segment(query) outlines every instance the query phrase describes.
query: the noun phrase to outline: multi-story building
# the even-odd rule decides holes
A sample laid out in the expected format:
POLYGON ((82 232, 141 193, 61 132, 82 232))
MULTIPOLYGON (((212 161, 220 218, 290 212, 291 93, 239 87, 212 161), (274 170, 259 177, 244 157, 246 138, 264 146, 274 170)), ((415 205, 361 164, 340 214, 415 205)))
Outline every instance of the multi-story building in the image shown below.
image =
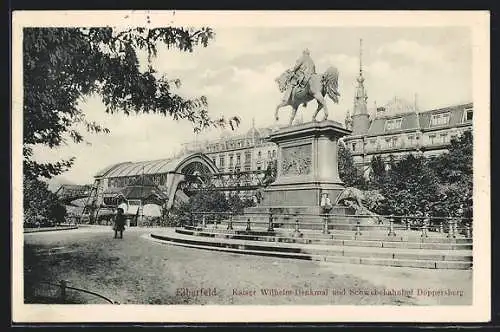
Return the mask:
POLYGON ((184 144, 182 153, 193 152, 201 152, 207 155, 213 162, 221 172, 237 172, 242 171, 265 170, 270 162, 276 158, 277 148, 275 144, 265 140, 266 136, 270 133, 271 129, 267 128, 256 129, 254 122, 252 128, 247 132, 243 134, 232 135, 224 130, 218 139, 203 142, 197 141, 191 142, 184 144))
POLYGON ((365 90, 362 63, 360 59, 360 68, 355 95, 352 115, 348 112, 346 118, 346 126, 352 130, 352 135, 343 138, 342 140, 353 156, 354 164, 362 169, 365 175, 369 175, 371 159, 375 156, 380 156, 385 159, 391 156, 397 159, 409 153, 423 154, 425 156, 433 156, 447 151, 451 139, 460 135, 465 131, 472 129, 473 111, 473 103, 468 103, 427 110, 419 110, 416 100, 412 103, 396 97, 384 106, 376 107, 369 113, 367 105, 368 97, 365 90))

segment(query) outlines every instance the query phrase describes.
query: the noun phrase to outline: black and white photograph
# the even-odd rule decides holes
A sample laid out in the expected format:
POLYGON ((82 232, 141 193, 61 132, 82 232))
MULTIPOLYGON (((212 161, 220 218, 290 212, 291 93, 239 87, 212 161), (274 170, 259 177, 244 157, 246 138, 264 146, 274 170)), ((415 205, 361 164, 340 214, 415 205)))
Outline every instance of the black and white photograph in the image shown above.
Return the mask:
POLYGON ((13 192, 12 242, 14 316, 21 321, 52 322, 111 321, 214 321, 218 322, 253 321, 435 321, 488 320, 490 311, 489 118, 489 14, 485 12, 205 12, 173 11, 39 12, 13 12, 12 182, 13 192))

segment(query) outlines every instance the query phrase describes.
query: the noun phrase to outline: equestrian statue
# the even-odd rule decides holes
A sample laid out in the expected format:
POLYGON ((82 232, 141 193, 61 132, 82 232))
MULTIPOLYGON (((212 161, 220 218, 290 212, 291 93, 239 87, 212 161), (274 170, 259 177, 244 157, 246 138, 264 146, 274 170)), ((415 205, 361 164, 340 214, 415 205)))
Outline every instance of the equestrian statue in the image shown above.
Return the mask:
POLYGON ((320 110, 324 110, 324 120, 328 119, 328 109, 324 98, 327 94, 331 98, 333 102, 338 104, 340 95, 338 91, 338 70, 334 66, 330 67, 322 74, 317 74, 313 60, 311 59, 309 50, 305 49, 293 68, 287 70, 277 78, 275 80, 278 84, 280 92, 284 92, 283 98, 280 104, 276 106, 275 115, 276 122, 279 120, 278 112, 280 108, 291 105, 292 109, 289 125, 292 125, 296 115, 298 107, 302 104, 305 108, 310 100, 316 99, 318 105, 316 111, 312 117, 312 121, 317 121, 316 117, 320 110))

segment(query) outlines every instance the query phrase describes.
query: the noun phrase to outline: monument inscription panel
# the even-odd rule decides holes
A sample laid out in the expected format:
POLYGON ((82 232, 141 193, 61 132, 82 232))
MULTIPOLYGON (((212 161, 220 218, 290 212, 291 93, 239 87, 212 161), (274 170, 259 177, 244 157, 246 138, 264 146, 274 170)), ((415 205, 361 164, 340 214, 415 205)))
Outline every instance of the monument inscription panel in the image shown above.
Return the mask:
POLYGON ((291 176, 306 175, 311 173, 312 165, 312 144, 307 144, 303 145, 290 147, 282 147, 282 153, 281 174, 284 176, 291 176))

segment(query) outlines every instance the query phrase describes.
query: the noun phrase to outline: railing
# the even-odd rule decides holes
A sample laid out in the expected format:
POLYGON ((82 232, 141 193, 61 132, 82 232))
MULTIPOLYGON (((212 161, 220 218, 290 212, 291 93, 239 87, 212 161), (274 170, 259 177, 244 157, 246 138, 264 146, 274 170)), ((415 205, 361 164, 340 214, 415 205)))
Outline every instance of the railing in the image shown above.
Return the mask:
POLYGON ((75 287, 68 286, 68 281, 62 280, 56 283, 45 281, 39 281, 34 284, 28 284, 25 288, 25 302, 35 304, 97 304, 101 303, 120 304, 119 302, 111 299, 99 293, 75 287))
MULTIPOLYGON (((225 172, 210 174, 205 174, 200 177, 204 179, 204 183, 209 183, 213 185, 211 190, 230 191, 243 191, 247 190, 250 191, 265 187, 263 182, 265 178, 266 172, 265 170, 253 170, 251 171, 225 172)), ((190 192, 194 192, 206 190, 206 188, 202 186, 198 186, 194 180, 186 185, 185 191, 190 192)))
POLYGON ((319 231, 327 235, 331 230, 354 230, 356 235, 361 235, 365 231, 386 231, 388 236, 395 236, 399 233, 418 232, 423 239, 433 233, 443 233, 448 238, 455 238, 459 237, 472 238, 472 220, 468 218, 454 217, 441 217, 400 215, 358 215, 324 214, 286 213, 276 212, 262 213, 254 212, 241 215, 230 212, 191 212, 182 226, 186 226, 206 228, 211 224, 214 229, 221 228, 225 226, 227 230, 233 230, 238 227, 243 230, 250 231, 255 228, 264 229, 271 231, 278 229, 293 229, 297 234, 304 230, 319 231))

